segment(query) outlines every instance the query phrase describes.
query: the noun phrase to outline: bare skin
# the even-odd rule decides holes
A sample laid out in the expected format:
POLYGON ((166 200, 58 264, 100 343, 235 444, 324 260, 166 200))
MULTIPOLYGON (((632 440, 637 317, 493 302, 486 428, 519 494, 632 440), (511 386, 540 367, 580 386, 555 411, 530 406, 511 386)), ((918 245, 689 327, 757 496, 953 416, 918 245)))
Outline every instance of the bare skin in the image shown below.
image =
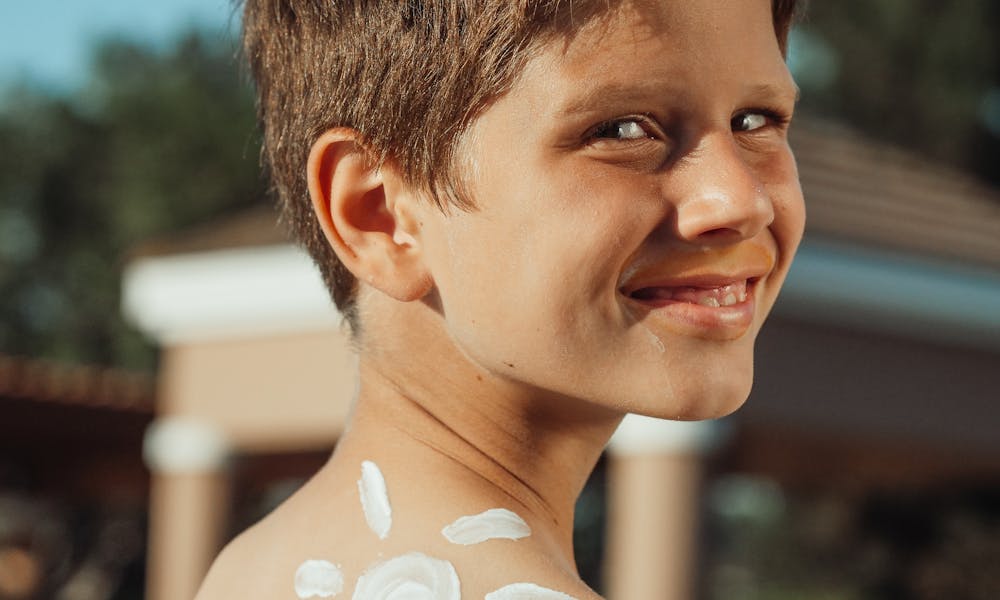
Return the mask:
POLYGON ((355 413, 329 464, 288 502, 225 549, 197 598, 293 598, 292 577, 301 561, 319 558, 338 564, 346 577, 342 597, 350 597, 356 580, 372 563, 415 550, 453 563, 465 598, 479 598, 509 583, 527 581, 582 599, 600 598, 577 577, 572 550, 573 505, 607 440, 627 411, 667 418, 712 418, 736 409, 750 392, 753 340, 775 299, 803 231, 803 202, 785 132, 796 94, 775 41, 768 0, 624 3, 568 40, 549 43, 528 65, 513 89, 479 116, 462 142, 466 180, 478 210, 440 212, 389 165, 376 171, 351 130, 329 130, 314 144, 309 173, 315 210, 336 253, 360 280, 360 384, 355 413), (526 520, 533 534, 521 540, 492 540, 473 546, 451 545, 439 531, 453 520, 492 508, 509 508, 526 520), (385 476, 394 515, 391 533, 382 541, 365 525, 356 485, 364 459, 377 462, 385 476))

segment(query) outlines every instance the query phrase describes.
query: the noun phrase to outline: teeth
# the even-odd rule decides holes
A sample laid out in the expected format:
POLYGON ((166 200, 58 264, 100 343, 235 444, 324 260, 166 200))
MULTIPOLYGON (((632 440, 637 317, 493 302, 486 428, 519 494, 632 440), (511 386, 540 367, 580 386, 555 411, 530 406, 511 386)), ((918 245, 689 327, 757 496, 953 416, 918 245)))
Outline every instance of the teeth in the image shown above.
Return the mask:
POLYGON ((710 308, 729 307, 747 301, 749 294, 749 282, 744 281, 711 288, 689 287, 684 286, 668 287, 656 287, 652 286, 638 289, 628 292, 628 296, 641 301, 670 301, 694 303, 710 308))

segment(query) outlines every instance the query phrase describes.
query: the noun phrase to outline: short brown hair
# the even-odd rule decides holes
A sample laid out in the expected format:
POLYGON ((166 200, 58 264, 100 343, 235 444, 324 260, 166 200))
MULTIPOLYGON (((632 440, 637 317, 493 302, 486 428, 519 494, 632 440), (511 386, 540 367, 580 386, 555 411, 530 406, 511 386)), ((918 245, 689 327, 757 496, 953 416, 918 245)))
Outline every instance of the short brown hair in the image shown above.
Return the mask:
MULTIPOLYGON (((336 257, 312 211, 307 188, 306 165, 312 144, 323 132, 336 126, 356 129, 377 162, 391 158, 410 183, 425 187, 438 205, 471 209, 471 201, 456 192, 454 154, 458 139, 473 119, 492 101, 507 91, 528 58, 528 51, 555 34, 571 34, 594 15, 614 5, 612 0, 246 0, 243 18, 243 44, 258 90, 258 114, 264 131, 263 158, 279 200, 283 219, 316 262, 337 306, 355 328, 355 278, 336 257)), ((796 0, 772 0, 773 24, 783 52, 796 0)))

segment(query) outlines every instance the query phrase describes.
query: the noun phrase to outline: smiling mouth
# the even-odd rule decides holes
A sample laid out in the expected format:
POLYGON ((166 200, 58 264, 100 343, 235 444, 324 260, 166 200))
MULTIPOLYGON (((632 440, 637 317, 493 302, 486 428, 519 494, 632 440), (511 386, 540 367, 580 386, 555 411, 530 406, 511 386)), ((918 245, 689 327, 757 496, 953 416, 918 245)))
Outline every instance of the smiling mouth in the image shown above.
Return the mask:
POLYGON ((757 278, 752 278, 716 286, 651 286, 638 288, 626 294, 631 299, 654 306, 660 306, 670 303, 681 303, 694 304, 705 307, 716 308, 733 306, 746 302, 750 291, 757 278))

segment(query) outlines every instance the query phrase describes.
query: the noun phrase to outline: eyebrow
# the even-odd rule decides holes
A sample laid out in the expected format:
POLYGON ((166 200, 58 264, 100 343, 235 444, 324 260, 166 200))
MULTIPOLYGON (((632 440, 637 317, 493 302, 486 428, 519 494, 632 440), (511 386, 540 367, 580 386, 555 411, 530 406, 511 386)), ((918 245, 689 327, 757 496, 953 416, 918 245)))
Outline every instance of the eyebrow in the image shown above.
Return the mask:
MULTIPOLYGON (((669 92, 670 87, 659 83, 636 82, 627 84, 617 83, 605 83, 581 95, 571 99, 566 105, 557 109, 557 114, 561 116, 571 116, 591 110, 598 104, 616 104, 648 99, 657 99, 663 97, 665 88, 669 92)), ((770 83, 756 84, 749 86, 744 93, 748 96, 756 98, 777 97, 783 99, 790 99, 794 104, 799 101, 801 93, 799 86, 792 81, 794 94, 790 96, 788 87, 770 83)))
POLYGON ((625 83, 604 83, 593 89, 589 90, 584 94, 573 98, 564 106, 558 108, 556 113, 562 116, 570 116, 592 110, 596 104, 615 104, 644 99, 662 98, 664 86, 649 84, 645 82, 625 83))
MULTIPOLYGON (((789 98, 788 90, 785 86, 781 86, 768 83, 763 84, 757 84, 752 86, 747 89, 747 94, 756 97, 770 97, 789 98)), ((794 95, 790 97, 795 104, 801 99, 801 90, 797 84, 792 81, 792 87, 794 90, 794 95)))

